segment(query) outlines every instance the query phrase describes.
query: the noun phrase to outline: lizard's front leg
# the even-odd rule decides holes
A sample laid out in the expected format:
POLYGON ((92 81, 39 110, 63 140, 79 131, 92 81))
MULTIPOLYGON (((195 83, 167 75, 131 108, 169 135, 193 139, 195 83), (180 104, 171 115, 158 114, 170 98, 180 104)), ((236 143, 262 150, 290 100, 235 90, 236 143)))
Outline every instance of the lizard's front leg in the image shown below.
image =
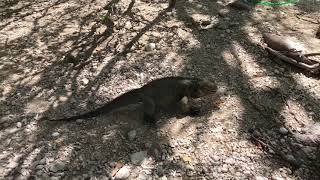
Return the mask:
POLYGON ((156 121, 155 116, 154 118, 155 114, 156 106, 153 99, 149 97, 143 97, 142 99, 143 105, 144 121, 148 123, 153 123, 153 125, 156 121))
POLYGON ((184 114, 191 116, 196 116, 200 114, 200 107, 192 106, 191 106, 189 102, 188 97, 184 96, 186 97, 184 97, 178 102, 178 106, 181 112, 184 114))

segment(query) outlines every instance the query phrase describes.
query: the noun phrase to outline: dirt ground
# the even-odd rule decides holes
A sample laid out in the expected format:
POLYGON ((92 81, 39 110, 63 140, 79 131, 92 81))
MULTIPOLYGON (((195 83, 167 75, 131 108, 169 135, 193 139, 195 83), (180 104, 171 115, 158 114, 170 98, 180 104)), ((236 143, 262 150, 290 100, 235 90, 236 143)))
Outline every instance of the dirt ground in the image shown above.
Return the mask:
POLYGON ((198 179, 254 179, 258 180, 307 179, 320 179, 320 84, 319 75, 312 75, 290 65, 273 61, 262 47, 262 33, 270 32, 294 37, 303 43, 306 52, 320 52, 320 39, 314 38, 320 19, 320 1, 300 1, 296 6, 272 7, 257 5, 250 11, 228 8, 225 0, 198 0, 178 1, 174 11, 167 11, 168 2, 163 0, 148 1, 144 0, 33 0, 7 0, 0 2, 0 94, 0 179, 198 179), (71 122, 52 122, 42 121, 43 116, 53 119, 77 114, 94 109, 123 93, 140 86, 156 78, 176 75, 204 78, 215 81, 219 87, 220 94, 191 101, 202 106, 200 117, 184 117, 164 112, 160 113, 156 127, 150 127, 142 122, 139 107, 130 107, 96 118, 71 122))

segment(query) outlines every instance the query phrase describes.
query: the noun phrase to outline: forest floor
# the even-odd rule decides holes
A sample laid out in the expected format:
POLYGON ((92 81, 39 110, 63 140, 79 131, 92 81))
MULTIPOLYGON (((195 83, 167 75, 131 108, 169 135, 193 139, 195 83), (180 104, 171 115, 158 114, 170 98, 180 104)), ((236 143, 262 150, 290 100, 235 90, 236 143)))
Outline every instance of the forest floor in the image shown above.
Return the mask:
POLYGON ((320 179, 320 124, 320 84, 319 75, 311 75, 288 64, 275 62, 263 48, 262 33, 270 32, 294 37, 304 44, 307 52, 320 51, 320 39, 315 39, 315 33, 319 25, 320 5, 318 1, 300 1, 296 6, 272 7, 258 5, 247 11, 226 7, 227 1, 201 0, 178 1, 174 11, 167 11, 168 1, 120 0, 33 0, 9 0, 0 2, 0 119, 0 179, 141 179, 254 179, 258 180, 305 179, 320 179), (156 78, 176 75, 204 78, 216 81, 221 93, 191 102, 202 105, 201 117, 180 117, 160 112, 156 127, 145 126, 141 121, 141 115, 135 106, 95 118, 73 122, 53 122, 41 121, 42 117, 57 118, 74 115, 94 109, 123 93, 138 87, 156 78))

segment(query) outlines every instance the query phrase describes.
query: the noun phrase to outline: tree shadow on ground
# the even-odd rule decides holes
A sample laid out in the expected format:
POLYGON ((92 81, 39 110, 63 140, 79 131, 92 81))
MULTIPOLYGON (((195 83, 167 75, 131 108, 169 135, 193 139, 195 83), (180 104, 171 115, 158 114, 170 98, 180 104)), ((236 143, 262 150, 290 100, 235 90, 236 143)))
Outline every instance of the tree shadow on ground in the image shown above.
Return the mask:
MULTIPOLYGON (((64 177, 66 172, 76 172, 66 176, 101 177, 111 172, 112 168, 111 162, 125 161, 129 165, 129 154, 143 150, 150 150, 149 154, 155 159, 164 162, 149 172, 161 175, 170 175, 174 169, 186 169, 187 162, 172 159, 173 149, 170 139, 167 134, 159 129, 171 125, 165 117, 155 129, 139 124, 142 116, 134 111, 127 114, 123 112, 110 114, 106 117, 100 117, 95 120, 81 122, 48 124, 44 122, 37 122, 41 116, 55 117, 59 114, 67 115, 71 112, 94 109, 107 100, 99 91, 103 85, 114 85, 116 81, 128 82, 126 78, 122 79, 113 79, 118 73, 116 67, 119 62, 125 63, 127 57, 133 47, 146 32, 163 20, 167 14, 165 9, 157 15, 154 19, 137 32, 116 55, 112 56, 104 63, 98 60, 102 55, 94 54, 94 50, 100 45, 106 47, 104 43, 110 39, 116 33, 109 29, 111 24, 100 34, 96 31, 103 26, 96 27, 92 26, 89 31, 79 32, 74 36, 68 37, 63 41, 50 44, 50 38, 42 40, 46 46, 62 46, 72 39, 71 47, 72 51, 78 48, 83 49, 74 55, 75 59, 80 58, 82 62, 87 62, 79 69, 75 69, 66 63, 61 63, 59 60, 66 51, 52 50, 58 56, 51 59, 50 54, 33 56, 29 55, 30 63, 22 64, 31 68, 31 72, 36 69, 33 63, 35 59, 42 59, 37 63, 52 63, 39 73, 38 79, 34 81, 23 76, 17 78, 13 81, 14 89, 7 94, 5 101, 1 101, 1 107, 11 107, 6 109, 1 109, 1 123, 2 155, 1 160, 11 162, 9 169, 5 174, 7 178, 17 179, 22 176, 34 177, 43 175, 64 177), (79 83, 82 74, 88 67, 96 63, 101 63, 103 68, 87 83, 79 83), (137 129, 137 139, 131 140, 126 137, 128 130, 137 129), (52 169, 58 161, 66 163, 63 169, 53 173, 52 169), (22 127, 16 128, 18 122, 22 122, 22 127), (45 158, 45 163, 40 161, 45 158), (79 54, 85 52, 84 56, 79 54)), ((206 49, 208 44, 223 31, 198 31, 185 8, 192 8, 195 4, 187 3, 177 3, 177 17, 191 28, 200 43, 201 47, 193 50, 189 64, 198 68, 199 72, 198 76, 215 80, 231 89, 240 98, 245 110, 242 117, 238 117, 242 127, 238 132, 246 132, 252 128, 264 130, 272 128, 276 129, 285 124, 278 110, 285 105, 276 88, 268 91, 255 91, 250 83, 250 77, 244 74, 243 69, 231 67, 222 57, 221 51, 230 50, 233 40, 232 36, 216 42, 220 45, 214 45, 206 49), (260 99, 259 96, 268 96, 270 103, 278 102, 275 110, 265 104, 265 98, 260 99), (261 119, 261 112, 253 109, 260 109, 260 105, 266 106, 261 119), (212 50, 215 54, 207 56, 206 52, 212 50), (249 96, 247 92, 257 92, 249 96), (249 97, 258 102, 252 103, 249 97), (218 79, 215 74, 221 74, 218 79), (270 99, 271 94, 276 95, 270 99), (213 76, 207 78, 208 74, 213 76)), ((45 26, 35 27, 31 33, 8 43, 6 48, 17 48, 16 54, 10 54, 16 59, 26 56, 20 50, 25 50, 30 45, 28 39, 45 26), (20 42, 21 46, 11 46, 20 42)), ((194 146, 202 146, 206 129, 200 127, 207 124, 210 117, 206 115, 197 122, 191 120, 184 123, 184 129, 192 126, 199 127, 193 137, 194 146)), ((313 104, 319 101, 300 89, 289 93, 292 88, 288 86, 287 81, 290 80, 290 84, 298 85, 292 77, 282 79, 277 77, 281 85, 278 89, 288 92, 288 97, 293 93, 303 93, 304 97, 308 98, 308 103, 313 104)), ((137 71, 149 70, 145 65, 150 58, 156 67, 163 61, 162 57, 155 58, 147 54, 141 54, 140 60, 136 62, 144 66, 137 71)), ((240 43, 254 58, 256 54, 251 52, 252 46, 263 54, 260 48, 254 46, 249 39, 243 38, 240 43)), ((200 4, 209 9, 196 8, 201 12, 207 14, 217 13, 211 9, 216 5, 203 0, 200 4)), ((240 18, 237 28, 239 34, 246 35, 246 33, 241 31, 241 27, 251 16, 247 14, 240 18)), ((52 38, 58 38, 64 25, 62 22, 52 33, 52 38)), ((90 13, 78 23, 83 25, 91 23, 90 18, 96 15, 90 13)), ((102 9, 112 9, 119 1, 115 0, 108 3, 102 9)), ((274 63, 258 64, 266 70, 266 75, 273 70, 268 67, 274 63)), ((314 112, 314 118, 318 117, 317 107, 313 107, 310 111, 314 112)), ((123 66, 120 70, 134 69, 135 64, 129 64, 130 68, 123 66)), ((78 11, 66 11, 61 14, 65 16, 78 11)), ((208 167, 198 164, 199 172, 208 167)), ((15 64, 7 69, 15 69, 15 64)), ((211 107, 211 111, 216 111, 215 107, 211 107)), ((186 70, 185 75, 192 74, 186 70)), ((101 51, 107 54, 111 51, 101 51)), ((180 172, 183 176, 187 172, 180 172)), ((273 161, 279 163, 274 157, 273 161)), ((69 17, 76 18, 73 14, 69 17)), ((241 61, 239 56, 237 61, 241 61)), ((199 176, 204 174, 195 174, 199 176)))
MULTIPOLYGON (((245 110, 242 113, 242 117, 236 117, 240 122, 240 136, 246 138, 251 130, 258 131, 261 139, 267 142, 274 149, 275 153, 270 160, 274 161, 273 162, 295 167, 293 169, 308 167, 309 173, 305 173, 303 178, 315 178, 319 177, 317 169, 319 169, 319 154, 316 149, 318 145, 308 144, 314 147, 310 154, 316 155, 312 159, 302 152, 303 147, 299 147, 298 142, 302 142, 294 135, 299 132, 292 132, 287 136, 283 137, 279 132, 279 127, 293 128, 288 125, 287 120, 282 111, 287 108, 291 111, 287 101, 294 101, 304 107, 308 107, 307 110, 313 120, 317 120, 319 116, 318 100, 304 88, 299 88, 299 83, 292 75, 285 77, 281 74, 274 75, 274 66, 278 66, 267 58, 260 58, 267 55, 260 46, 248 38, 248 33, 243 30, 243 26, 249 22, 259 25, 257 27, 258 32, 265 32, 265 28, 253 19, 251 14, 243 11, 231 10, 229 14, 224 18, 219 18, 219 24, 229 21, 236 21, 236 25, 221 29, 217 28, 206 30, 200 30, 193 25, 197 24, 188 13, 196 10, 193 4, 177 4, 177 16, 186 24, 190 24, 194 34, 200 42, 200 48, 195 50, 192 54, 190 64, 198 68, 201 76, 216 76, 217 81, 228 86, 241 100, 241 104, 245 110), (258 66, 263 72, 262 78, 271 75, 280 84, 275 87, 264 89, 256 89, 254 81, 256 77, 247 74, 248 68, 244 64, 248 60, 252 66, 258 66), (228 59, 224 58, 224 52, 230 52, 236 62, 235 65, 231 65, 228 59), (239 55, 239 49, 249 54, 248 56, 239 55), (287 154, 293 154, 293 159, 287 154), (222 33, 224 38, 220 38, 222 33), (209 44, 213 42, 216 44, 209 44), (245 59, 249 57, 249 60, 245 59)), ((203 15, 217 16, 217 12, 210 8, 209 1, 202 1, 201 6, 203 15)), ((270 159, 268 151, 265 158, 270 159)), ((188 75, 193 72, 185 71, 188 75)), ((296 119, 303 121, 304 119, 296 119)))

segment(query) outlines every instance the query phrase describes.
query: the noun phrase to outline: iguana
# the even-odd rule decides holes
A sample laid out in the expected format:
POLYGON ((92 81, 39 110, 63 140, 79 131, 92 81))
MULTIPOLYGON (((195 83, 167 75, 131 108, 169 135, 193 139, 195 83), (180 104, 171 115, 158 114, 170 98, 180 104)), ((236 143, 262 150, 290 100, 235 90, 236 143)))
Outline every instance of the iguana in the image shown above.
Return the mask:
POLYGON ((184 103, 185 107, 183 111, 187 112, 189 110, 189 106, 186 106, 187 105, 184 97, 198 98, 206 95, 213 94, 218 90, 216 84, 210 81, 196 78, 176 77, 166 77, 164 78, 156 79, 137 89, 134 89, 119 96, 110 102, 97 109, 83 114, 61 119, 51 120, 52 121, 69 121, 79 119, 84 119, 99 116, 97 115, 105 114, 117 109, 133 104, 142 103, 143 105, 144 120, 151 122, 156 122, 154 117, 155 113, 158 109, 164 109, 169 106, 176 104, 179 104, 180 101, 184 99, 184 103))

